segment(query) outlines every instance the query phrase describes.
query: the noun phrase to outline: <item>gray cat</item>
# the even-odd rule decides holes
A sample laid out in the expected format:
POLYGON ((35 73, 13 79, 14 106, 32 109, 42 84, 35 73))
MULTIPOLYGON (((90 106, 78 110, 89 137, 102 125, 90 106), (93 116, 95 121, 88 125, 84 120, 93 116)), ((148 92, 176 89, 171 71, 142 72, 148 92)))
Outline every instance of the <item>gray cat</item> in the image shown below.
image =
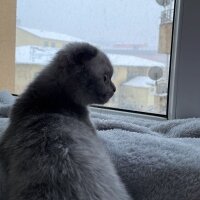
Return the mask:
POLYGON ((60 50, 52 61, 38 76, 28 87, 24 93, 18 98, 11 112, 10 124, 6 131, 1 144, 1 151, 4 159, 8 177, 7 187, 8 191, 7 200, 131 200, 119 178, 101 142, 98 138, 95 130, 89 118, 88 114, 87 105, 94 103, 99 104, 105 104, 115 92, 115 87, 111 80, 113 69, 109 60, 103 52, 92 46, 86 43, 72 43, 60 50))

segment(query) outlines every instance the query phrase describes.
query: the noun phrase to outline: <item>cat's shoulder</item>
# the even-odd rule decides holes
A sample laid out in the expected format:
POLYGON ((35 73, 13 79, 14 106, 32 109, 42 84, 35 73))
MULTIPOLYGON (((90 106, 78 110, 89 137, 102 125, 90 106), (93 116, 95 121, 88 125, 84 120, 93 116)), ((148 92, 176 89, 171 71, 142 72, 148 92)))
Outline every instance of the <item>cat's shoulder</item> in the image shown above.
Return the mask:
POLYGON ((74 117, 69 115, 65 115, 58 113, 45 113, 43 114, 33 115, 29 115, 25 118, 23 118, 23 123, 26 128, 29 127, 33 128, 38 126, 43 127, 41 126, 52 128, 59 128, 66 125, 70 126, 70 125, 74 123, 79 124, 83 123, 80 121, 82 120, 78 120, 74 117))
POLYGON ((25 130, 38 137, 41 137, 41 134, 46 134, 50 137, 56 136, 63 137, 63 138, 67 136, 69 137, 71 136, 72 137, 80 135, 80 136, 85 134, 84 133, 88 134, 90 132, 94 132, 94 130, 91 123, 91 126, 86 123, 82 120, 75 117, 69 115, 65 115, 57 113, 45 113, 47 114, 42 114, 35 116, 31 116, 27 117, 27 120, 25 119, 22 124, 22 130, 25 130))

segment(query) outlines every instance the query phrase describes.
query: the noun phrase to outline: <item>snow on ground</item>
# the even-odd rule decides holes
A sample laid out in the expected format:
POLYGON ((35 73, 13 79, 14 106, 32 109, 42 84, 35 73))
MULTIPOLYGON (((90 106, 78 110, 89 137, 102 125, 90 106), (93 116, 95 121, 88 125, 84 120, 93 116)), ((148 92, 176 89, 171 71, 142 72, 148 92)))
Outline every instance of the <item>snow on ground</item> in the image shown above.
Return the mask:
POLYGON ((107 54, 113 65, 128 66, 133 67, 131 66, 140 67, 152 67, 157 66, 162 67, 166 66, 163 63, 157 62, 151 60, 145 59, 139 57, 128 55, 112 54, 108 53, 110 54, 107 54))
POLYGON ((15 56, 15 60, 16 64, 33 64, 44 65, 48 64, 51 60, 52 58, 58 50, 59 49, 54 48, 34 46, 19 46, 21 47, 16 47, 15 56))
MULTIPOLYGON (((58 49, 46 47, 28 46, 21 46, 16 48, 16 62, 19 63, 25 63, 29 64, 33 63, 38 64, 47 64, 52 58, 52 57, 58 49)), ((151 67, 156 66, 161 67, 165 67, 164 63, 157 62, 147 59, 134 56, 130 55, 126 55, 114 54, 109 53, 107 54, 111 61, 113 65, 119 66, 136 67, 151 67)), ((50 39, 61 40, 67 42, 84 42, 82 39, 67 35, 54 32, 45 31, 37 29, 28 28, 26 27, 18 26, 18 28, 28 32, 41 38, 46 38, 50 39)))
POLYGON ((151 80, 149 77, 145 76, 138 76, 124 83, 123 85, 128 86, 134 87, 138 87, 149 88, 155 85, 155 81, 151 80))
MULTIPOLYGON (((16 63, 45 65, 49 62, 58 50, 57 48, 44 47, 36 46, 32 46, 26 45, 28 46, 20 46, 16 47, 16 63)), ((125 55, 114 54, 108 53, 110 54, 107 54, 111 62, 114 66, 119 66, 138 67, 153 67, 155 66, 164 67, 164 64, 146 59, 140 58, 135 56, 125 55)))

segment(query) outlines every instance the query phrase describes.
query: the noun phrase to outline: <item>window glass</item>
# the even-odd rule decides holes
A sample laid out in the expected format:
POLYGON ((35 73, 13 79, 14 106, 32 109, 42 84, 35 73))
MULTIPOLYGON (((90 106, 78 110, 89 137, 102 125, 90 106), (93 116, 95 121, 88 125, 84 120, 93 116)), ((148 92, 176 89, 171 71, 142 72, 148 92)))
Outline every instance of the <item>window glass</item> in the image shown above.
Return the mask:
POLYGON ((15 93, 20 94, 31 80, 39 73, 52 58, 57 51, 65 44, 75 41, 86 41, 96 46, 105 52, 110 59, 114 67, 114 73, 113 80, 117 88, 115 95, 105 106, 122 109, 161 114, 166 115, 167 106, 168 84, 170 58, 174 9, 175 0, 111 0, 105 1, 83 0, 47 0, 43 1, 39 0, 17 0, 17 7, 16 44, 16 56, 15 93))

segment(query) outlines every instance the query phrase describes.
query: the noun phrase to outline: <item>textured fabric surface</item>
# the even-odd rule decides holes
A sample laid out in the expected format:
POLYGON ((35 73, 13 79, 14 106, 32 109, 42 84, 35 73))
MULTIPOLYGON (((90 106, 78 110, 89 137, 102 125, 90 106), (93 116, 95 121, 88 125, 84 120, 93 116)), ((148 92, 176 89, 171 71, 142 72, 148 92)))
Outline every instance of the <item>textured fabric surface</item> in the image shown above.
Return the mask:
MULTIPOLYGON (((132 117, 127 117, 115 115, 104 114, 93 112, 91 115, 92 120, 96 126, 99 136, 103 141, 122 179, 132 196, 137 200, 200 200, 200 119, 196 118, 179 120, 158 121, 132 117)), ((0 92, 0 132, 1 134, 6 127, 9 119, 7 118, 11 105, 14 101, 14 98, 7 93, 3 92, 3 99, 0 92), (6 101, 6 97, 11 100, 6 101), (8 110, 4 110, 6 106, 8 110)), ((3 179, 0 178, 0 190, 3 186, 3 179)), ((1 171, 0 175, 3 176, 1 171)))
POLYGON ((105 143, 109 153, 121 177, 132 195, 135 199, 142 200, 200 200, 200 119, 170 120, 172 121, 154 121, 135 118, 106 115, 97 113, 92 115, 95 122, 96 122, 99 135, 105 143))

